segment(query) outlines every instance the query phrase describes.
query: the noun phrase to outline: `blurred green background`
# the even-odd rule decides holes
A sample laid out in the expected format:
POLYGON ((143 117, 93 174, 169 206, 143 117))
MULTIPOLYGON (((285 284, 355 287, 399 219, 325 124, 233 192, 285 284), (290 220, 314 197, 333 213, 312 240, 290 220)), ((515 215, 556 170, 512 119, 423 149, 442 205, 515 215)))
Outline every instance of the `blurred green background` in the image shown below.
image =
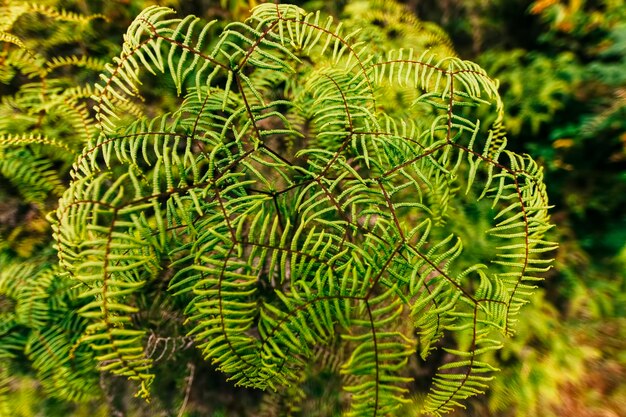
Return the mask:
MULTIPOLYGON (((499 355, 501 371, 488 394, 468 402, 468 409, 455 412, 455 416, 513 417, 534 416, 626 417, 626 2, 622 0, 409 0, 399 2, 357 1, 294 1, 308 10, 320 9, 355 25, 367 21, 395 47, 430 48, 441 53, 452 53, 481 64, 491 76, 498 79, 505 106, 509 149, 530 154, 544 165, 555 225, 552 238, 560 243, 554 266, 520 319, 518 334, 499 355)), ((233 388, 206 364, 195 367, 161 368, 157 373, 179 375, 156 389, 183 393, 191 385, 187 395, 146 404, 132 397, 132 389, 115 377, 103 382, 101 400, 75 405, 43 397, 37 381, 25 372, 0 389, 11 393, 11 416, 147 416, 151 415, 222 416, 284 415, 279 397, 233 388)), ((95 22, 71 42, 55 43, 44 20, 26 16, 13 28, 43 55, 54 56, 76 51, 106 61, 116 54, 127 26, 144 7, 153 4, 169 6, 180 12, 223 21, 242 20, 260 0, 42 0, 37 3, 88 15, 98 13, 106 17, 95 22)), ((0 251, 24 258, 32 257, 50 232, 43 216, 56 200, 34 195, 30 203, 17 200, 9 184, 0 185, 0 251)), ((306 384, 306 396, 295 415, 332 415, 339 387, 332 374, 320 372, 306 384)), ((97 80, 98 62, 58 76, 66 82, 84 85, 97 80)), ((24 80, 3 67, 0 93, 5 104, 24 80)), ((166 109, 177 101, 163 86, 154 86, 153 106, 166 109)), ((0 121, 3 131, 38 129, 42 120, 0 121)), ((417 416, 421 396, 402 412, 417 416)), ((57 158, 54 169, 68 170, 63 158, 57 158)), ((13 108, 30 105, 14 98, 13 108)), ((3 7, 23 2, 4 0, 3 7)), ((0 163, 1 172, 13 169, 0 163)), ((418 379, 415 389, 424 389, 418 379)), ((198 355, 190 348, 185 354, 198 355)))

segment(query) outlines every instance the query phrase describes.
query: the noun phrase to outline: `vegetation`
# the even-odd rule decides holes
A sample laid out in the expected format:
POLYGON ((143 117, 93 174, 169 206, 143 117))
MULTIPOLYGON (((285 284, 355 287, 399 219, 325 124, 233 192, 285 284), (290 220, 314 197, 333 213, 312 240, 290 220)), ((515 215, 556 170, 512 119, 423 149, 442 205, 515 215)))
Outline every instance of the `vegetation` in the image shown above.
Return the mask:
MULTIPOLYGON (((501 82, 500 90, 504 100, 510 147, 537 156, 545 168, 548 192, 554 205, 553 218, 556 224, 554 239, 559 241, 555 268, 543 284, 546 302, 533 303, 530 308, 540 308, 536 313, 525 312, 531 316, 527 336, 522 329, 513 343, 519 342, 515 355, 520 361, 511 377, 516 383, 511 389, 510 378, 497 379, 489 408, 499 410, 515 408, 517 415, 621 415, 626 393, 622 381, 626 369, 624 359, 624 296, 626 292, 626 246, 624 205, 626 156, 623 94, 626 74, 624 40, 626 5, 623 1, 507 1, 448 3, 439 20, 463 49, 463 55, 475 60, 501 82)), ((436 18, 439 4, 420 2, 420 16, 436 18)))
POLYGON ((389 1, 309 2, 303 8, 250 1, 195 2, 129 0, 122 2, 48 0, 35 3, 5 0, 1 6, 0 202, 0 415, 190 415, 478 415, 482 416, 619 415, 625 397, 624 310, 626 251, 623 205, 626 149, 624 118, 624 3, 620 0, 597 2, 521 1, 407 2, 423 20, 418 20, 406 6, 389 1), (558 228, 549 227, 547 193, 558 228))

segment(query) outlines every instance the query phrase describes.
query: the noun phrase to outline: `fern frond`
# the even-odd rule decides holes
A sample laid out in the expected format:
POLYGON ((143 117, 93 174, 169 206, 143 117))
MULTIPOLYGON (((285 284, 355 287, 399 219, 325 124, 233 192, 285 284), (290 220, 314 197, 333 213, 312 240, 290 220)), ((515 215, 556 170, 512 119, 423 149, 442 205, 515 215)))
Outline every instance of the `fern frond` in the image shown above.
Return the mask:
POLYGON ((48 394, 56 397, 79 402, 97 398, 99 394, 97 373, 94 368, 95 363, 91 354, 83 352, 76 352, 70 354, 72 347, 74 336, 72 329, 63 328, 59 326, 53 326, 46 329, 32 332, 25 349, 26 356, 32 361, 32 366, 37 371, 44 388, 48 394))
POLYGON ((147 373, 151 362, 143 356, 142 338, 146 332, 129 328, 130 314, 138 310, 125 300, 141 288, 149 277, 154 275, 158 268, 153 259, 154 250, 145 244, 138 234, 125 232, 125 227, 139 220, 128 216, 123 206, 114 209, 113 213, 107 211, 121 203, 124 195, 123 182, 128 175, 121 177, 108 187, 104 186, 109 177, 103 175, 94 183, 86 185, 84 181, 75 181, 70 189, 78 202, 74 203, 61 200, 58 211, 66 214, 57 235, 62 264, 86 289, 81 296, 91 296, 95 299, 81 308, 78 314, 91 320, 78 343, 90 343, 97 352, 101 370, 110 370, 141 382, 142 394, 153 377, 147 373), (108 259, 104 265, 94 262, 100 255, 108 259))
POLYGON ((46 63, 46 73, 49 73, 59 68, 70 66, 80 67, 99 72, 105 70, 105 63, 99 59, 91 57, 85 56, 77 56, 73 56, 57 57, 53 57, 48 61, 46 63))
POLYGON ((73 150, 63 143, 55 139, 48 138, 39 134, 29 133, 31 134, 24 134, 20 135, 14 134, 6 134, 0 135, 0 147, 11 146, 22 146, 28 144, 40 144, 61 149, 67 152, 73 153, 73 150))
MULTIPOLYGON (((17 46, 23 50, 28 51, 28 49, 21 38, 20 38, 16 35, 2 31, 0 31, 0 41, 13 44, 17 46)), ((34 57, 34 53, 33 55, 29 50, 31 57, 34 57)))
MULTIPOLYGON (((36 59, 39 54, 35 49, 29 46, 27 40, 21 38, 17 35, 10 32, 15 29, 14 26, 22 16, 43 16, 50 19, 53 22, 69 22, 83 26, 83 27, 95 19, 107 19, 105 15, 97 14, 87 16, 37 3, 27 2, 11 2, 0 6, 0 41, 14 44, 27 53, 32 59, 36 59)), ((50 45, 57 45, 73 36, 77 36, 76 31, 70 31, 69 34, 63 34, 58 30, 49 35, 48 40, 39 46, 44 46, 46 43, 50 45), (59 40, 54 38, 59 36, 59 40)))
POLYGON ((102 19, 107 20, 106 16, 99 14, 95 14, 87 16, 61 9, 59 9, 40 4, 28 2, 25 2, 18 6, 11 7, 17 11, 12 13, 20 12, 20 14, 29 13, 36 13, 50 18, 56 21, 63 21, 86 24, 95 19, 102 19))
POLYGON ((1 151, 0 166, 0 174, 7 179, 18 188, 24 200, 37 203, 44 204, 50 193, 58 196, 62 194, 65 188, 57 172, 50 161, 45 158, 42 158, 28 151, 20 149, 6 149, 1 151))
POLYGON ((467 352, 458 350, 443 349, 454 356, 454 360, 439 367, 437 375, 433 380, 433 384, 425 405, 425 410, 433 415, 440 416, 449 412, 458 407, 464 407, 460 401, 467 399, 468 397, 484 393, 488 386, 488 382, 493 379, 492 373, 499 370, 488 363, 479 360, 480 355, 502 348, 499 342, 487 338, 487 332, 479 332, 474 329, 475 333, 472 337, 472 343, 467 352))
POLYGON ((382 0, 372 1, 354 1, 346 6, 344 13, 348 18, 347 24, 360 28, 368 28, 360 33, 359 37, 368 43, 373 53, 383 53, 385 49, 391 49, 412 48, 422 50, 428 50, 439 56, 455 56, 454 47, 450 39, 443 29, 432 23, 419 21, 406 5, 394 1, 382 0))
POLYGON ((414 341, 404 335, 399 331, 390 329, 389 323, 399 321, 403 308, 401 299, 397 298, 393 301, 389 302, 390 295, 396 291, 396 287, 391 287, 384 292, 362 302, 358 309, 364 317, 351 323, 355 326, 363 326, 366 330, 360 334, 356 332, 343 336, 344 340, 355 341, 356 347, 351 356, 343 366, 342 372, 357 376, 356 381, 343 388, 352 395, 352 406, 348 416, 375 415, 390 415, 406 401, 405 395, 408 391, 407 384, 411 382, 411 378, 399 375, 399 371, 405 367, 409 358, 414 351, 414 341))
MULTIPOLYGON (((198 19, 192 16, 181 20, 160 20, 174 11, 165 8, 151 7, 142 12, 128 29, 125 39, 122 56, 115 60, 116 66, 107 66, 108 75, 101 75, 104 84, 97 84, 94 99, 97 103, 95 107, 97 119, 106 132, 113 128, 112 118, 120 118, 116 115, 115 102, 122 104, 128 103, 134 98, 139 98, 137 85, 139 84, 138 71, 140 67, 144 67, 149 71, 155 74, 155 69, 164 73, 166 65, 179 93, 186 78, 202 57, 216 63, 215 59, 202 52, 203 45, 212 23, 205 25, 198 35, 194 30, 198 19), (193 62, 187 65, 186 60, 191 54, 193 57, 193 62), (170 26, 177 22, 175 29, 170 26), (175 56, 177 63, 172 62, 175 56), (164 46, 168 47, 166 52, 164 46)), ((203 86, 197 78, 196 88, 203 86)), ((203 72, 201 68, 197 77, 203 72)))
POLYGON ((45 264, 37 267, 33 264, 24 264, 18 261, 2 259, 3 270, 0 274, 0 296, 8 296, 14 303, 10 319, 6 323, 12 322, 13 327, 9 333, 0 331, 0 357, 11 358, 12 350, 23 352, 30 361, 47 393, 58 398, 80 401, 98 396, 97 377, 94 367, 93 355, 89 352, 79 352, 81 364, 69 354, 73 344, 85 327, 72 310, 74 303, 78 304, 76 295, 69 287, 74 284, 64 278, 58 266, 45 264))
POLYGON ((11 384, 12 380, 8 362, 4 358, 0 360, 0 412, 3 415, 10 415, 11 412, 10 407, 10 399, 9 395, 11 391, 11 384))
POLYGON ((44 61, 42 57, 35 55, 31 52, 24 49, 9 48, 11 49, 4 51, 0 54, 0 60, 2 60, 2 65, 0 65, 0 81, 6 84, 10 83, 15 76, 18 70, 30 78, 37 76, 41 73, 41 66, 44 61))
POLYGON ((551 206, 548 203, 543 177, 542 169, 530 157, 517 155, 506 150, 506 155, 510 161, 512 169, 499 175, 499 189, 491 191, 497 193, 496 198, 510 201, 509 205, 499 211, 495 218, 499 221, 488 233, 497 238, 509 241, 498 247, 498 259, 496 263, 507 267, 508 271, 498 275, 508 290, 506 332, 511 333, 515 318, 522 306, 528 302, 528 298, 533 291, 536 282, 541 280, 540 275, 550 268, 551 259, 540 256, 556 249, 555 243, 544 239, 551 226, 548 222, 548 210, 551 206))

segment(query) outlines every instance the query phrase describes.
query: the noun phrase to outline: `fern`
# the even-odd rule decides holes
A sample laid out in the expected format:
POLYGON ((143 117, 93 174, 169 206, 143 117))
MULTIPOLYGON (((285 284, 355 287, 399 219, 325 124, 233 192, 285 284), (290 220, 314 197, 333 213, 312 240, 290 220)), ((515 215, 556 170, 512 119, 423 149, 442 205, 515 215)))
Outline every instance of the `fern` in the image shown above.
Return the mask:
POLYGON ((0 108, 1 115, 0 130, 1 175, 19 190, 25 200, 49 209, 54 208, 47 200, 50 194, 57 198, 66 187, 64 175, 69 169, 73 156, 95 132, 94 124, 86 103, 91 93, 89 86, 78 86, 75 79, 58 69, 71 66, 84 68, 95 72, 103 69, 103 64, 94 58, 83 56, 55 56, 52 52, 53 48, 75 42, 77 33, 84 32, 80 37, 85 36, 90 20, 103 17, 98 15, 84 16, 40 4, 25 2, 4 2, 0 7, 0 31, 3 35, 4 47, 0 61, 0 71, 2 82, 18 90, 11 96, 3 96, 0 108), (43 28, 53 26, 44 40, 40 39, 43 28), (68 36, 62 35, 68 31, 73 33, 68 36))
MULTIPOLYGON (((154 309, 154 288, 167 288, 167 308, 184 312, 187 321, 173 324, 192 337, 203 356, 238 385, 275 390, 302 382, 309 363, 319 357, 320 345, 350 347, 338 369, 350 403, 346 416, 392 416, 408 399, 412 378, 406 365, 417 351, 425 361, 434 349, 444 349, 447 360, 440 365, 425 406, 434 416, 446 413, 486 389, 496 367, 488 362, 504 336, 513 335, 516 318, 550 261, 545 256, 555 245, 543 238, 550 225, 542 170, 531 158, 506 151, 502 106, 495 82, 477 64, 408 48, 372 51, 355 28, 290 5, 261 4, 245 23, 230 23, 216 40, 211 38, 214 26, 193 16, 176 18, 170 9, 155 6, 145 9, 128 28, 120 55, 105 65, 79 56, 47 60, 39 74, 46 77, 65 64, 104 69, 96 86, 52 93, 52 100, 26 99, 34 107, 65 103, 76 139, 66 143, 37 132, 12 132, 0 137, 3 150, 22 145, 35 155, 39 147, 66 147, 74 152, 69 185, 47 180, 65 189, 51 219, 60 266, 40 271, 41 278, 16 291, 15 282, 5 279, 6 294, 18 304, 7 323, 31 329, 19 346, 32 361, 46 389, 68 399, 88 398, 95 368, 137 381, 140 396, 149 397, 156 362, 153 322, 141 320, 143 312, 154 309), (464 204, 484 204, 490 207, 482 232, 491 251, 478 260, 466 254, 457 211, 464 204), (141 86, 150 76, 172 87, 181 98, 175 111, 155 115, 146 104, 141 86), (495 122, 484 127, 477 109, 490 106, 495 122), (82 100, 89 94, 95 104, 93 120, 82 100), (46 288, 59 284, 67 297, 56 298, 46 288), (458 345, 447 345, 445 335, 453 335, 458 345), (54 353, 51 363, 44 362, 47 350, 54 353)), ((33 188, 46 191, 44 182, 33 188)))
POLYGON ((66 189, 69 181, 68 172, 74 157, 95 132, 95 123, 86 103, 92 93, 90 86, 80 86, 70 67, 85 67, 84 75, 102 69, 96 59, 77 56, 58 56, 59 44, 71 49, 73 43, 87 35, 89 22, 98 16, 83 16, 39 4, 24 2, 0 2, 0 36, 3 46, 0 56, 0 78, 4 86, 0 109, 0 176, 3 216, 0 222, 0 298, 2 322, 0 333, 0 415, 15 413, 21 383, 39 381, 32 392, 73 401, 85 401, 99 396, 98 378, 92 352, 85 348, 76 349, 73 356, 68 355, 78 335, 84 333, 87 322, 73 311, 84 306, 73 284, 55 264, 56 254, 50 247, 50 225, 45 218, 46 213, 56 207, 56 202, 66 189), (25 359, 36 380, 23 379, 25 359))

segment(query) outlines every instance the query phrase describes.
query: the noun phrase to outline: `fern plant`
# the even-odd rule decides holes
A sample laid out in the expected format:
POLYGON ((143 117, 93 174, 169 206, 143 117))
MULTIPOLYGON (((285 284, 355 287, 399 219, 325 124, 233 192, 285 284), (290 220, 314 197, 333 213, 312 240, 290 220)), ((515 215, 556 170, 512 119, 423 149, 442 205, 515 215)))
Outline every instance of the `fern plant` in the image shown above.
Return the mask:
MULTIPOLYGON (((90 22, 103 17, 99 15, 85 16, 35 3, 2 1, 0 5, 0 41, 4 47, 0 55, 0 81, 11 94, 2 93, 0 105, 0 175, 3 183, 2 194, 19 196, 22 204, 30 204, 43 213, 54 208, 58 199, 66 188, 66 177, 74 157, 96 131, 87 103, 93 92, 90 86, 78 82, 75 69, 80 68, 84 77, 91 75, 93 79, 97 79, 97 73, 104 69, 104 63, 83 53, 70 53, 58 54, 60 44, 68 50, 78 49, 79 44, 89 39, 91 32, 90 22)), ((32 253, 31 246, 14 237, 6 236, 6 243, 10 249, 25 257, 32 253)), ((0 235, 5 235, 4 228, 0 226, 0 235)), ((43 214, 37 218, 43 220, 43 214)))
MULTIPOLYGON (((424 408, 434 415, 444 414, 485 390, 497 366, 487 361, 513 331, 517 315, 550 262, 544 255, 555 247, 543 235, 550 227, 542 170, 531 158, 507 151, 497 83, 474 63, 410 49, 372 51, 357 31, 346 31, 332 19, 289 5, 261 4, 245 23, 231 23, 217 39, 208 39, 213 26, 193 16, 177 18, 165 7, 148 7, 130 25, 120 54, 107 65, 93 91, 95 130, 72 164, 70 183, 50 217, 60 264, 40 273, 66 283, 72 303, 55 302, 69 316, 54 343, 45 346, 61 360, 73 363, 63 377, 80 384, 94 369, 127 377, 138 384, 138 396, 149 397, 155 359, 148 342, 160 331, 191 336, 204 357, 238 385, 275 390, 300 382, 309 362, 319 357, 319 346, 343 347, 339 369, 350 404, 346 416, 392 416, 409 398, 412 376, 407 365, 418 354, 425 361, 436 348, 444 351, 424 408), (156 115, 143 99, 142 84, 151 77, 171 86, 182 98, 176 111, 156 115), (159 329, 148 316, 154 309, 184 314, 185 319, 159 329), (455 215, 465 207, 476 215, 476 241, 462 242, 467 216, 455 215), (477 115, 484 106, 490 106, 496 122, 485 127, 477 115)), ((37 291, 10 293, 19 302, 33 300, 37 291)), ((16 288, 9 272, 0 281, 7 288, 16 288)), ((52 378, 47 365, 40 378, 52 378)))
POLYGON ((84 79, 97 79, 97 73, 104 69, 104 63, 77 50, 90 39, 92 20, 101 19, 100 15, 85 16, 35 2, 1 1, 0 6, 0 82, 2 86, 2 97, 0 101, 0 195, 2 214, 0 221, 0 360, 0 415, 14 414, 17 402, 15 387, 22 385, 18 377, 27 368, 40 383, 36 389, 69 400, 83 400, 98 397, 98 379, 92 352, 87 348, 78 349, 74 361, 70 361, 68 354, 75 341, 75 330, 85 326, 84 320, 74 311, 82 305, 72 281, 63 276, 50 243, 51 228, 45 214, 57 207, 56 203, 69 184, 68 173, 74 158, 97 131, 87 101, 94 90, 76 76, 78 67, 84 79))

